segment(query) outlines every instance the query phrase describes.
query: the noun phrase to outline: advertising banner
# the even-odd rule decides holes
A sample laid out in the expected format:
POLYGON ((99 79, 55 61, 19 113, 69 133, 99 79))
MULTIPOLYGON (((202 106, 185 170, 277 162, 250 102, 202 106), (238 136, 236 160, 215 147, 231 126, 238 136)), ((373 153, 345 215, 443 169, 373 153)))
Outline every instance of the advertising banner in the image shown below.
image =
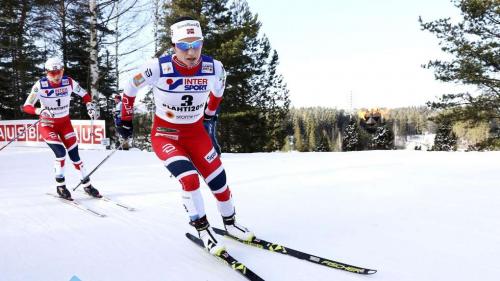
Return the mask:
MULTIPOLYGON (((38 131, 38 124, 26 130, 30 126, 38 120, 0 120, 0 146, 11 140, 19 135, 20 137, 9 146, 47 147, 47 146, 38 131)), ((102 142, 106 138, 105 127, 105 120, 95 120, 93 123, 93 133, 92 131, 91 120, 71 120, 73 127, 78 139, 79 148, 84 149, 104 149, 105 147, 102 142)))

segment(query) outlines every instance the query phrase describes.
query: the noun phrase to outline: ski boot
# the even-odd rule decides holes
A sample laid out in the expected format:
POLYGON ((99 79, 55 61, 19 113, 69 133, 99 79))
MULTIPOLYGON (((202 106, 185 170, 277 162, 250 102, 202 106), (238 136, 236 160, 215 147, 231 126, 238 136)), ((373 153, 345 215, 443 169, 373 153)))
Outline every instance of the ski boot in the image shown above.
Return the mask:
POLYGON ((84 188, 84 191, 90 196, 97 198, 102 198, 102 195, 100 195, 99 191, 90 184, 90 179, 88 178, 86 178, 82 180, 82 184, 84 188))
POLYGON ((57 186, 57 194, 62 198, 70 201, 74 199, 71 198, 71 194, 68 190, 65 185, 65 179, 64 177, 60 178, 56 178, 57 186))
POLYGON ((215 237, 215 233, 210 226, 206 216, 200 218, 190 222, 190 226, 191 225, 197 229, 199 237, 203 242, 205 247, 209 253, 213 255, 218 256, 224 251, 225 251, 225 247, 218 242, 215 237))
POLYGON ((241 240, 251 242, 255 236, 254 233, 249 230, 245 227, 235 222, 235 213, 233 213, 233 215, 226 217, 222 216, 223 220, 224 226, 227 232, 231 235, 241 240))

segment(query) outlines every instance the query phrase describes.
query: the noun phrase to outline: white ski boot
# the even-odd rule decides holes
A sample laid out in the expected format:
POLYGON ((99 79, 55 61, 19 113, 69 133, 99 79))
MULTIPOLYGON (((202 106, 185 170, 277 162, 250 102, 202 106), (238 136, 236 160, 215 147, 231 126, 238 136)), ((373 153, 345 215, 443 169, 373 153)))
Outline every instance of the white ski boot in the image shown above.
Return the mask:
POLYGON ((229 234, 241 240, 246 241, 252 241, 255 236, 254 233, 245 227, 235 222, 235 213, 232 213, 234 214, 228 217, 221 217, 223 218, 223 222, 226 230, 229 234))
POLYGON ((199 237, 203 242, 208 252, 213 255, 218 256, 225 250, 225 246, 218 242, 215 237, 215 233, 208 223, 206 216, 204 216, 194 221, 190 221, 190 225, 194 226, 198 232, 199 237))

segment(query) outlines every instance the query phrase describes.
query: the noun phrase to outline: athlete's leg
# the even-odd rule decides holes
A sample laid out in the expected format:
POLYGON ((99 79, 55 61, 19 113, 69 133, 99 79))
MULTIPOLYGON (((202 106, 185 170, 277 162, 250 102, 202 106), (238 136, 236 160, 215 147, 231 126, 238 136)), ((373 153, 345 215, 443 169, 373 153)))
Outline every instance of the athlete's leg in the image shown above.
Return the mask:
POLYGON ((200 186, 197 169, 194 166, 190 156, 186 150, 190 143, 185 141, 193 134, 192 125, 178 125, 169 123, 155 118, 154 124, 151 137, 153 149, 159 158, 164 161, 165 165, 172 175, 176 177, 180 182, 183 188, 182 197, 185 208, 190 218, 190 223, 198 232, 199 238, 203 241, 204 245, 210 253, 217 255, 226 248, 216 240, 215 234, 208 221, 205 212, 203 199, 200 190, 200 186))
POLYGON ((54 169, 56 179, 57 178, 64 178, 64 167, 66 154, 66 150, 53 125, 48 125, 43 123, 39 125, 39 131, 45 141, 52 150, 55 156, 54 169))
POLYGON ((234 215, 234 207, 231 192, 227 183, 225 170, 221 162, 220 157, 214 148, 208 135, 202 128, 196 138, 191 138, 186 146, 193 163, 200 173, 211 190, 217 201, 217 206, 219 211, 223 217, 228 217, 234 215))
POLYGON ((81 159, 79 153, 77 138, 69 118, 67 118, 61 123, 59 131, 62 140, 64 144, 67 149, 69 158, 71 159, 75 168, 80 174, 81 184, 85 192, 91 196, 100 198, 101 196, 98 190, 92 186, 90 179, 81 159))
POLYGON ((60 196, 68 199, 71 198, 71 194, 67 190, 65 186, 65 179, 64 170, 66 154, 66 150, 58 134, 56 129, 55 122, 51 120, 44 120, 38 125, 39 131, 43 138, 47 144, 52 150, 55 156, 54 167, 54 171, 57 191, 60 196))
POLYGON ((198 170, 211 190, 217 201, 218 209, 222 217, 225 228, 230 234, 243 240, 251 241, 255 235, 245 227, 238 223, 236 223, 235 216, 235 209, 232 198, 231 192, 227 184, 226 174, 219 155, 214 148, 209 137, 204 130, 195 138, 191 138, 189 143, 186 144, 187 147, 192 160, 198 170))
POLYGON ((68 155, 74 166, 77 171, 79 172, 81 180, 85 179, 86 175, 87 175, 86 170, 81 159, 79 155, 78 144, 76 134, 73 129, 71 122, 69 118, 60 124, 59 135, 66 148, 68 152, 68 155))
POLYGON ((187 155, 183 148, 179 145, 177 141, 160 135, 155 135, 156 128, 153 128, 153 133, 151 137, 153 150, 159 158, 163 161, 165 166, 169 171, 182 185, 182 198, 184 206, 189 215, 191 222, 205 216, 204 202, 199 188, 200 186, 198 172, 187 155))

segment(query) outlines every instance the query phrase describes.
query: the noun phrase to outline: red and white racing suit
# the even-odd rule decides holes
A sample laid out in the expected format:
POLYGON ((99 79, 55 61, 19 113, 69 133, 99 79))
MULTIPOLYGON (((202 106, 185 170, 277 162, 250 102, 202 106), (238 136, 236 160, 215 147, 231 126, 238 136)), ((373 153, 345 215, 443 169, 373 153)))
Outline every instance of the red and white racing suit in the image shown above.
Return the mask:
POLYGON ((219 156, 213 146, 210 138, 203 126, 203 120, 204 114, 213 116, 222 98, 225 85, 225 72, 221 63, 207 56, 202 56, 198 65, 192 68, 187 68, 174 56, 169 55, 153 59, 144 64, 130 79, 126 84, 122 101, 122 120, 132 120, 134 99, 138 89, 148 85, 152 86, 156 110, 151 135, 152 145, 155 153, 164 163, 166 167, 181 183, 183 190, 183 201, 191 220, 195 220, 205 215, 203 200, 199 189, 200 185, 198 174, 202 176, 217 200, 218 209, 223 217, 234 215, 234 207, 232 202, 231 193, 226 181, 226 174, 219 156))
POLYGON ((66 150, 75 167, 80 172, 81 180, 86 176, 86 172, 84 168, 78 152, 78 147, 77 138, 72 126, 69 114, 71 95, 72 92, 83 98, 84 103, 91 103, 91 96, 75 81, 72 78, 64 76, 59 84, 53 84, 47 78, 43 78, 35 83, 23 107, 23 111, 29 114, 37 114, 35 105, 39 100, 41 104, 41 109, 47 109, 53 114, 53 118, 44 115, 40 115, 41 120, 38 125, 38 129, 46 143, 53 151, 56 157, 54 166, 56 178, 64 178, 64 169, 66 154, 66 150))

